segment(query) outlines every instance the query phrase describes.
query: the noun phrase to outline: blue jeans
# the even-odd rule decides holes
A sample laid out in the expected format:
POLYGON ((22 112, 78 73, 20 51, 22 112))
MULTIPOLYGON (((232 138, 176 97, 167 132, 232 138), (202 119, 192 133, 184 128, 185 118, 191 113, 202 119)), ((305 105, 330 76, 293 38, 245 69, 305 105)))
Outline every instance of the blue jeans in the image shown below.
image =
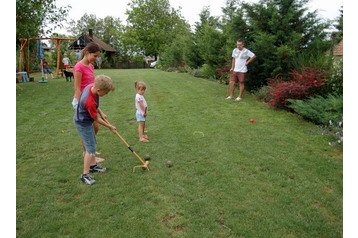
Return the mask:
POLYGON ((80 136, 83 142, 83 144, 86 150, 89 154, 94 154, 96 150, 96 141, 94 128, 92 124, 81 124, 75 123, 75 125, 80 136))

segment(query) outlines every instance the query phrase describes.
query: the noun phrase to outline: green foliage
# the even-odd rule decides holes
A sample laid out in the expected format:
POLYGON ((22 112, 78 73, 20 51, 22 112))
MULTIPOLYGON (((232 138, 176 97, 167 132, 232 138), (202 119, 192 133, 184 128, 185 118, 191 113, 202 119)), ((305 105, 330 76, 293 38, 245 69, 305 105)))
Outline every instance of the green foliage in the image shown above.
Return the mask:
POLYGON ((309 99, 305 100, 297 100, 289 99, 290 105, 288 106, 294 110, 294 111, 308 120, 318 124, 329 125, 329 121, 338 122, 343 121, 343 96, 338 96, 329 94, 325 97, 319 96, 310 97, 309 99))
POLYGON ((340 13, 341 13, 339 17, 336 20, 336 24, 334 26, 336 29, 336 31, 332 33, 332 37, 334 44, 338 44, 342 39, 343 41, 343 6, 341 6, 340 13))
POLYGON ((203 64, 201 68, 201 73, 202 77, 210 79, 214 79, 216 78, 215 75, 216 75, 215 68, 214 68, 208 64, 203 64))
POLYGON ((189 29, 189 27, 180 14, 180 11, 171 8, 168 0, 132 0, 129 4, 129 10, 127 10, 128 19, 127 17, 126 38, 133 38, 133 44, 137 46, 145 55, 151 55, 157 57, 159 53, 164 49, 165 45, 170 43, 176 35, 183 31, 183 29, 189 29))
POLYGON ((70 6, 60 7, 56 6, 56 0, 16 0, 16 39, 25 38, 37 37, 42 35, 51 33, 54 29, 58 27, 62 27, 62 23, 67 17, 70 6), (53 27, 51 28, 51 24, 53 27))
POLYGON ((333 65, 333 60, 331 56, 327 54, 311 52, 307 52, 296 55, 294 60, 293 63, 293 67, 297 70, 301 70, 305 68, 312 68, 319 69, 322 71, 326 72, 327 76, 331 73, 333 65))
POLYGON ((185 66, 186 58, 188 54, 189 49, 188 44, 189 46, 192 42, 192 38, 188 31, 188 34, 177 35, 171 42, 166 45, 160 55, 160 62, 164 69, 165 68, 173 67, 177 68, 181 68, 185 66))
POLYGON ((262 86, 262 87, 252 93, 257 97, 258 100, 265 102, 269 102, 272 98, 270 93, 270 89, 269 86, 262 86))
POLYGON ((325 85, 321 88, 319 92, 321 95, 334 94, 339 95, 343 95, 343 58, 335 58, 331 55, 326 53, 327 54, 320 54, 308 52, 307 53, 298 55, 295 57, 294 68, 298 70, 301 70, 305 68, 312 68, 319 69, 324 72, 326 76, 325 85))
POLYGON ((333 65, 331 73, 329 77, 326 81, 327 86, 326 89, 326 93, 330 93, 339 95, 343 95, 343 58, 338 58, 340 59, 333 59, 333 65))
POLYGON ((115 18, 111 16, 107 16, 104 18, 98 18, 93 14, 89 14, 85 13, 78 21, 71 21, 71 26, 70 30, 73 36, 78 36, 87 33, 89 29, 92 29, 94 35, 106 43, 117 49, 119 48, 119 40, 124 30, 124 27, 121 22, 120 18, 115 18))
POLYGON ((327 42, 327 33, 323 30, 328 28, 328 23, 320 21, 315 11, 307 13, 306 0, 268 0, 258 3, 244 3, 243 8, 247 14, 247 20, 252 28, 251 41, 245 44, 251 46, 253 51, 257 56, 257 62, 251 69, 252 75, 255 75, 255 80, 253 85, 248 85, 251 90, 261 87, 267 78, 274 78, 277 74, 286 75, 294 68, 295 56, 307 52, 305 51, 322 53, 329 48, 327 42))
POLYGON ((199 56, 203 59, 203 63, 208 64, 213 67, 217 67, 217 66, 221 65, 227 61, 226 54, 225 43, 226 39, 224 37, 223 33, 219 29, 219 23, 218 18, 210 16, 209 8, 204 8, 200 14, 200 22, 196 23, 195 40, 196 46, 198 49, 199 56))

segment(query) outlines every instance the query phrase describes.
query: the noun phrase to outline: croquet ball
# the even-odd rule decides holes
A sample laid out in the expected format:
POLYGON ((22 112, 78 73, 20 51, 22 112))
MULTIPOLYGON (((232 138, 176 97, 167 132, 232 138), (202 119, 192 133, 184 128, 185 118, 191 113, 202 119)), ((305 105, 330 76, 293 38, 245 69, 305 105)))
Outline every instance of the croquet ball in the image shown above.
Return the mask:
POLYGON ((166 161, 166 166, 168 167, 172 167, 173 166, 173 162, 171 160, 167 160, 169 161, 166 161))
POLYGON ((250 119, 249 121, 250 123, 254 123, 254 119, 250 119))
POLYGON ((146 161, 152 160, 151 159, 149 155, 145 155, 144 158, 145 162, 146 161))

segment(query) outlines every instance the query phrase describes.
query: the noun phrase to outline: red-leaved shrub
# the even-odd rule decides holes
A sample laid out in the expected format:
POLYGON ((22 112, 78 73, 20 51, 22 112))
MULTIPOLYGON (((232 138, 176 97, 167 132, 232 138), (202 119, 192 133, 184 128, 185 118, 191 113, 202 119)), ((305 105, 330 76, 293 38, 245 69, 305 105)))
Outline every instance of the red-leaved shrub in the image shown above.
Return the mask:
POLYGON ((289 80, 285 80, 285 81, 280 78, 270 79, 268 83, 270 89, 270 93, 271 99, 269 102, 270 105, 277 108, 286 108, 287 100, 290 99, 304 99, 315 94, 315 90, 324 85, 325 78, 325 74, 322 72, 312 68, 303 68, 301 74, 295 70, 291 70, 293 71, 289 75, 293 77, 289 80))
POLYGON ((230 69, 226 66, 222 66, 224 67, 220 67, 215 69, 216 73, 216 78, 220 80, 219 81, 220 83, 224 83, 227 84, 229 80, 230 76, 230 69))

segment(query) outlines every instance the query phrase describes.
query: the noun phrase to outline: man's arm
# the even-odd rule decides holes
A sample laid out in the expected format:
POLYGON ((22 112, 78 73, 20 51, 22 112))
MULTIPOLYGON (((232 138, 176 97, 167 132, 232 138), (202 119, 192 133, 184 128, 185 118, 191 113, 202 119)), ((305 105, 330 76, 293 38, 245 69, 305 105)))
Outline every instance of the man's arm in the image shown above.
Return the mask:
POLYGON ((256 59, 256 55, 254 55, 248 59, 246 63, 246 65, 247 65, 252 62, 252 61, 256 59))
POLYGON ((230 71, 233 71, 235 66, 235 58, 232 58, 232 65, 230 71))

